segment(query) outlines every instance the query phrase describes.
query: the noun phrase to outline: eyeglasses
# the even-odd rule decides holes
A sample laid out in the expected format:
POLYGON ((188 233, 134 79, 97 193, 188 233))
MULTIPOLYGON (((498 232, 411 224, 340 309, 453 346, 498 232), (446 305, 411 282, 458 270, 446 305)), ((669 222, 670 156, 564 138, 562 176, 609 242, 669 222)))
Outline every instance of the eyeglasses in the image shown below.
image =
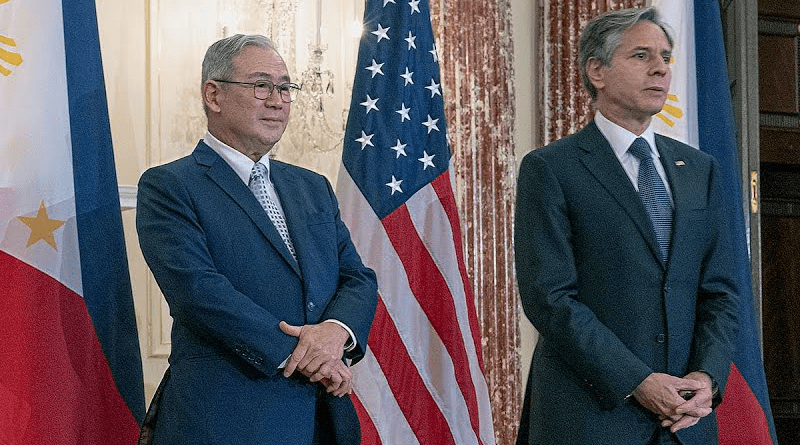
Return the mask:
POLYGON ((241 82, 218 79, 213 79, 214 81, 252 87, 256 99, 265 100, 270 97, 274 90, 277 89, 283 102, 288 103, 292 103, 297 97, 301 87, 296 84, 292 83, 273 84, 273 82, 264 80, 255 82, 241 82))

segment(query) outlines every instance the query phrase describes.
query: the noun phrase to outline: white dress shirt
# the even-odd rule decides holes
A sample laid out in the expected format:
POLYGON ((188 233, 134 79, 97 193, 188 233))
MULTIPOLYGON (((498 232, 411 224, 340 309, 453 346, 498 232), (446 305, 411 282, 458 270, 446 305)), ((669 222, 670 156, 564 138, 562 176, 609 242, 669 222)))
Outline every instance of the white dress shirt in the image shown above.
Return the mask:
POLYGON ((642 135, 638 136, 628 130, 610 121, 598 111, 595 112, 595 123, 601 133, 609 143, 613 151, 637 192, 638 192, 638 175, 640 160, 628 151, 634 140, 638 137, 644 138, 650 146, 653 163, 664 185, 672 203, 674 204, 669 183, 667 180, 664 168, 660 160, 660 156, 656 148, 655 139, 655 135, 652 124, 646 129, 642 135))

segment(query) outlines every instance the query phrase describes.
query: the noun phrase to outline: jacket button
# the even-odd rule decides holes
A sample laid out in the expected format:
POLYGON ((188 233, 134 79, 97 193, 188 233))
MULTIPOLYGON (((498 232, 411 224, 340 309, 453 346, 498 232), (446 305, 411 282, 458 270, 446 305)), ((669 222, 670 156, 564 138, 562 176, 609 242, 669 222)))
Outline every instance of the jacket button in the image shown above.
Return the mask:
POLYGON ((659 343, 663 343, 665 342, 666 338, 665 334, 658 334, 656 337, 656 341, 659 343))
POLYGON ((314 302, 313 301, 309 301, 307 304, 307 307, 308 311, 312 312, 315 310, 316 306, 314 302))

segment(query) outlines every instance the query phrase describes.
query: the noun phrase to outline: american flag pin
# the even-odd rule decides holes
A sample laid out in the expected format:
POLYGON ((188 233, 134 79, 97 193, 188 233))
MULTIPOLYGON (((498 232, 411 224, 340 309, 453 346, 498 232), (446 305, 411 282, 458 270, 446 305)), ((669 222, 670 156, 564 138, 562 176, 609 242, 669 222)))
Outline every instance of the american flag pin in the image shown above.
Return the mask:
POLYGON ((675 161, 675 165, 678 167, 682 167, 686 165, 684 161, 682 160, 677 160, 679 161, 675 161))

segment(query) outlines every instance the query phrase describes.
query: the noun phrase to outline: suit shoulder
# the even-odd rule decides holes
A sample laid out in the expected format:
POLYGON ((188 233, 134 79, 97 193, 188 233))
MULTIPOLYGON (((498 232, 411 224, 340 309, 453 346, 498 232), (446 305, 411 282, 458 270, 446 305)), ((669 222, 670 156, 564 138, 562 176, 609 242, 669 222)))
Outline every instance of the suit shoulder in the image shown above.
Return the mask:
POLYGON ((287 175, 306 182, 317 184, 325 184, 329 183, 328 179, 323 175, 306 168, 295 165, 274 159, 270 159, 271 168, 280 169, 287 175))
POLYGON ((687 144, 675 139, 659 134, 655 134, 657 145, 663 145, 678 154, 700 158, 711 158, 711 156, 687 144))
POLYGON ((180 177, 190 168, 196 168, 196 162, 190 158, 192 156, 187 156, 162 164, 150 167, 141 175, 140 181, 149 177, 177 176, 180 177))
POLYGON ((277 168, 280 167, 293 174, 306 176, 313 177, 317 177, 324 178, 324 176, 309 169, 275 159, 271 158, 269 162, 277 168))
POLYGON ((669 151, 671 152, 673 157, 681 158, 699 165, 709 166, 715 162, 713 156, 689 145, 672 138, 658 134, 656 134, 656 143, 660 150, 669 151))
POLYGON ((524 156, 530 161, 530 158, 537 157, 549 162, 551 162, 573 156, 576 152, 581 136, 580 132, 562 138, 552 142, 544 146, 531 151, 524 156))

